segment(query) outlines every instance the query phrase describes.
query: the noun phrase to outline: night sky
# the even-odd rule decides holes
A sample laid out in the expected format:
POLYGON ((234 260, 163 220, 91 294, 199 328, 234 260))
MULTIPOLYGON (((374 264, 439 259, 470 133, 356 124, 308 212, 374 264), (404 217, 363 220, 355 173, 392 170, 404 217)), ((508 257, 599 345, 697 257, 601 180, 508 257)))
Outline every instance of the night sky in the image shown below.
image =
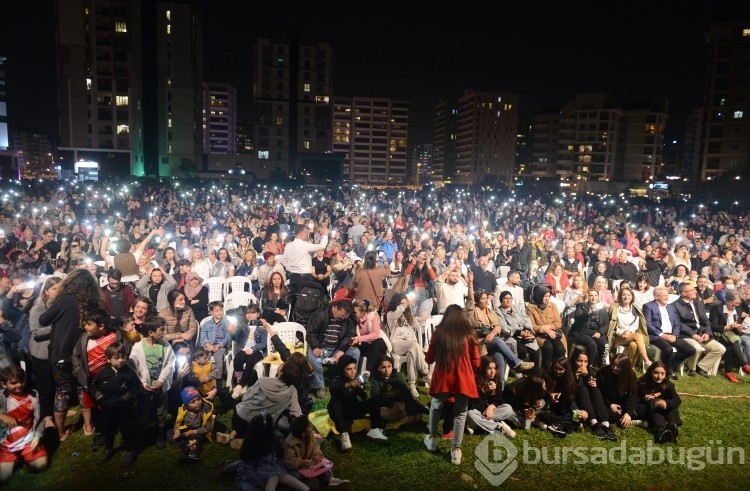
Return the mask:
MULTIPOLYGON (((439 97, 457 98, 467 89, 518 93, 520 116, 529 118, 541 108, 561 107, 578 93, 604 92, 614 100, 622 103, 667 97, 671 106, 666 136, 682 140, 685 116, 703 103, 706 58, 705 33, 711 20, 720 16, 750 16, 750 7, 736 7, 739 2, 568 2, 543 8, 541 3, 526 2, 529 7, 514 7, 505 2, 459 2, 448 5, 457 11, 441 10, 439 4, 424 4, 424 12, 406 2, 361 2, 346 4, 350 11, 335 3, 309 2, 303 11, 284 1, 265 6, 252 2, 198 0, 204 8, 205 28, 204 78, 208 81, 235 83, 242 114, 249 111, 252 74, 250 65, 252 42, 255 37, 292 32, 330 42, 334 50, 334 91, 336 95, 386 97, 410 101, 414 143, 425 143, 430 139, 432 110, 439 97)), ((56 134, 54 5, 53 1, 5 2, 0 35, 0 53, 9 57, 6 69, 9 119, 14 126, 56 134)))

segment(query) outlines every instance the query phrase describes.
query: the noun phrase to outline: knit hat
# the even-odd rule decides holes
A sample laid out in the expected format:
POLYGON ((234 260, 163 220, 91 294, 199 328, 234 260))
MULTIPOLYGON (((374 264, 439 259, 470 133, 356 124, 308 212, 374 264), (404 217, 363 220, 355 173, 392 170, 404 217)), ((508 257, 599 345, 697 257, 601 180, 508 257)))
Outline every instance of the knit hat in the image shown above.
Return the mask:
POLYGON ((184 387, 180 393, 180 396, 183 402, 186 407, 194 398, 200 398, 201 396, 197 389, 191 386, 184 387))

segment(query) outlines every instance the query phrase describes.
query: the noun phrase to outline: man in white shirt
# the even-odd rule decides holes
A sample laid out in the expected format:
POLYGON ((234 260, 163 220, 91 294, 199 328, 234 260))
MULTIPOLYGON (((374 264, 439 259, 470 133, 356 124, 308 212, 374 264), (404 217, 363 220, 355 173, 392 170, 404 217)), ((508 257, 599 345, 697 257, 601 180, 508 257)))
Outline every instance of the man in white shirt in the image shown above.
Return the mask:
POLYGON ((465 309, 466 301, 466 297, 468 293, 468 287, 460 275, 460 265, 454 262, 442 275, 437 278, 437 284, 438 314, 443 314, 448 306, 454 304, 458 305, 465 309))
POLYGON ((299 224, 295 228, 295 240, 288 244, 281 256, 277 256, 277 261, 287 270, 289 281, 289 290, 291 295, 295 294, 302 283, 312 283, 312 253, 318 250, 325 249, 328 242, 328 229, 324 227, 320 227, 321 242, 316 244, 308 242, 310 231, 307 225, 299 224))

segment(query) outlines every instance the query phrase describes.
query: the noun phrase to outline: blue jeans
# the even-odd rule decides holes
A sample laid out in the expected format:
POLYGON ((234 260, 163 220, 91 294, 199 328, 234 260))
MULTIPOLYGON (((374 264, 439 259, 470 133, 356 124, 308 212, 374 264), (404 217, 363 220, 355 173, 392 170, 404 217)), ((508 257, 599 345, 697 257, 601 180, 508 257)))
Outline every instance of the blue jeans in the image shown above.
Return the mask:
POLYGON ((444 404, 449 397, 453 395, 455 400, 453 408, 454 421, 453 426, 453 436, 451 446, 460 449, 465 428, 468 405, 468 397, 459 393, 458 394, 442 393, 433 396, 430 408, 428 431, 430 435, 437 436, 442 413, 442 409, 444 404))
POLYGON ((412 315, 416 318, 428 316, 431 314, 433 306, 433 302, 431 297, 427 297, 426 290, 422 288, 410 291, 415 294, 415 303, 411 307, 412 315))
MULTIPOLYGON (((320 348, 323 352, 320 357, 315 357, 311 348, 308 355, 309 361, 313 368, 313 390, 325 387, 324 386, 323 369, 323 359, 333 356, 337 349, 328 349, 320 348)), ((345 354, 353 357, 358 364, 361 351, 355 347, 350 347, 345 354)))
POLYGON ((518 358, 502 338, 498 336, 494 336, 490 342, 485 342, 488 353, 494 357, 497 365, 497 369, 503 382, 505 381, 504 374, 506 360, 511 364, 511 368, 516 368, 521 364, 522 360, 518 358))

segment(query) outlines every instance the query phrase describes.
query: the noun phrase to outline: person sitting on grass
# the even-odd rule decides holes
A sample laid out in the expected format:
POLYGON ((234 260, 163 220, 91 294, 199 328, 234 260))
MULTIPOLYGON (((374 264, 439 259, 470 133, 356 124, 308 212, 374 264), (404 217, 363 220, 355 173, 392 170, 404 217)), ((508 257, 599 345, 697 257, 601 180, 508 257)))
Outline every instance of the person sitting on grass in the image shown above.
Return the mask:
POLYGON ((663 361, 655 361, 638 381, 639 414, 642 412, 649 425, 653 429, 655 437, 657 443, 678 442, 678 429, 682 424, 679 412, 681 400, 677 393, 674 385, 667 376, 668 371, 663 361))
POLYGON ((537 411, 544 407, 544 398, 546 391, 546 384, 544 378, 534 374, 518 379, 511 383, 506 385, 503 391, 504 400, 508 402, 514 410, 516 414, 516 418, 518 422, 517 427, 520 428, 529 429, 536 418, 537 411), (524 422, 522 427, 521 421, 524 422))
POLYGON ((537 413, 537 426, 541 429, 549 431, 554 436, 564 438, 568 434, 580 430, 579 420, 585 421, 589 416, 585 410, 579 410, 576 403, 576 382, 567 357, 563 356, 555 360, 545 374, 546 396, 545 408, 537 413))
POLYGON ((632 368, 629 355, 625 352, 617 355, 612 363, 601 368, 590 386, 598 388, 601 393, 609 414, 609 422, 617 423, 624 429, 641 422, 637 420, 636 405, 638 397, 635 373, 632 368))
POLYGON ((467 427, 472 434, 475 428, 480 428, 489 433, 499 431, 510 439, 515 438, 516 434, 504 420, 515 420, 516 416, 513 408, 502 399, 502 383, 494 355, 483 355, 480 360, 480 367, 477 372, 476 383, 479 397, 470 399, 469 404, 469 410, 467 414, 467 427))
MULTIPOLYGON (((294 419, 291 425, 290 432, 284 443, 284 460, 286 467, 291 475, 301 481, 306 480, 299 470, 313 467, 322 461, 323 455, 318 442, 315 437, 315 431, 306 414, 294 419)), ((351 481, 335 478, 330 470, 312 478, 328 488, 338 488, 346 485, 351 481)))
POLYGON ((384 435, 380 411, 379 400, 368 398, 360 381, 357 377, 357 360, 349 355, 342 355, 337 362, 338 374, 332 380, 330 386, 331 397, 327 407, 329 416, 333 421, 337 431, 340 435, 341 450, 349 450, 352 446, 349 434, 351 424, 354 419, 361 418, 369 414, 371 427, 366 436, 378 443, 388 443, 388 438, 384 435))
POLYGON ((610 425, 608 412, 600 391, 595 385, 594 377, 591 373, 589 362, 590 360, 586 352, 578 352, 574 356, 574 364, 573 368, 576 381, 577 402, 579 407, 587 412, 588 417, 586 421, 591 428, 594 435, 600 439, 608 439, 612 441, 617 441, 617 437, 610 425))
POLYGON ((237 436, 245 434, 248 430, 248 426, 254 417, 262 413, 269 414, 276 423, 277 429, 284 434, 288 433, 289 429, 288 419, 300 416, 302 412, 299 403, 296 387, 300 380, 308 374, 301 370, 302 363, 298 361, 301 357, 307 367, 307 358, 300 353, 292 353, 288 360, 279 367, 276 377, 261 377, 245 394, 236 406, 232 419, 232 429, 230 433, 217 433, 217 442, 225 444, 235 441, 232 445, 236 447, 242 445, 237 436))
POLYGON ((396 421, 402 424, 417 424, 421 422, 421 414, 429 414, 428 409, 417 400, 412 395, 401 372, 394 370, 394 360, 389 354, 382 354, 377 361, 376 370, 369 381, 371 399, 379 401, 381 419, 389 422, 396 421))
POLYGON ((244 425, 246 429, 240 450, 240 461, 236 468, 236 475, 238 490, 257 490, 274 491, 282 485, 287 489, 298 491, 306 491, 310 488, 288 473, 283 464, 283 447, 278 440, 274 425, 273 414, 264 412, 255 415, 244 425))
POLYGON ((15 463, 20 461, 26 463, 31 471, 38 472, 43 471, 48 467, 49 461, 47 452, 41 441, 45 427, 45 421, 41 418, 37 392, 26 390, 26 375, 24 370, 13 364, 0 370, 0 383, 4 390, 0 394, 0 424, 5 436, 0 446, 0 485, 8 482, 13 472, 15 463))
POLYGON ((182 389, 181 396, 183 404, 178 410, 173 429, 168 435, 169 440, 181 448, 184 452, 183 461, 198 461, 203 445, 210 440, 210 436, 213 430, 213 404, 206 399, 202 398, 198 390, 191 385, 182 389))

